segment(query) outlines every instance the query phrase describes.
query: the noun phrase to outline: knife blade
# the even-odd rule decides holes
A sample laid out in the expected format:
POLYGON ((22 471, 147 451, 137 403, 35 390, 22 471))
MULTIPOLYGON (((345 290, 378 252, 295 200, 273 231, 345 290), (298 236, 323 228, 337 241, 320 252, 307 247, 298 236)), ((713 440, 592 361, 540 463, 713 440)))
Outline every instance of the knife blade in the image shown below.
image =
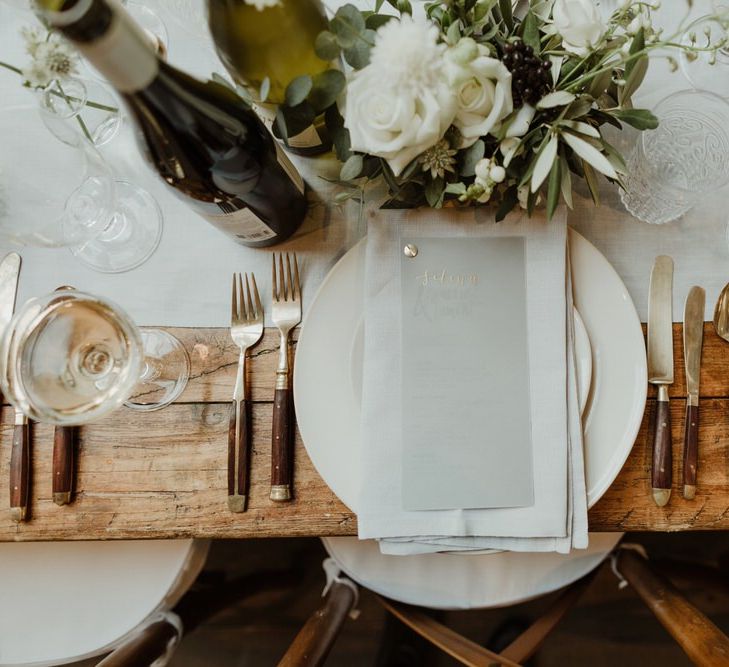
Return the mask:
POLYGON ((696 487, 698 455, 699 393, 701 355, 702 351, 705 299, 705 290, 695 285, 690 291, 686 300, 684 311, 683 330, 683 339, 687 392, 686 414, 684 428, 683 472, 683 497, 690 500, 695 497, 696 487))
MULTIPOLYGON (((30 427, 28 418, 19 410, 15 408, 14 428, 10 467, 10 518, 18 523, 27 519, 30 479, 30 427)), ((0 334, 6 328, 12 318, 15 305, 21 262, 19 253, 12 252, 5 256, 0 264, 0 334)))
POLYGON ((672 451, 670 409, 668 386, 673 383, 672 299, 673 259, 662 254, 656 258, 651 274, 650 281, 648 315, 648 336, 647 347, 648 381, 657 387, 658 392, 653 430, 652 493, 654 500, 658 506, 665 506, 670 498, 672 478, 672 451))

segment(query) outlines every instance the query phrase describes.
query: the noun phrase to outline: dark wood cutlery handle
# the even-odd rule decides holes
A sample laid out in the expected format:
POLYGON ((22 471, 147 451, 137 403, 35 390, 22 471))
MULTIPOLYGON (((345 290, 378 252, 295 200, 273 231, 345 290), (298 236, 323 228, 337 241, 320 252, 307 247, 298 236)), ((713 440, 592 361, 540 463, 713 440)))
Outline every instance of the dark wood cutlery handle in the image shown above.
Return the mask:
POLYGON ((75 458, 77 428, 72 426, 56 426, 54 433, 52 484, 53 502, 58 505, 64 505, 70 503, 74 482, 75 458))
POLYGON ((291 500, 293 449, 293 413, 290 389, 275 389, 272 424, 272 458, 270 499, 277 502, 283 502, 291 500))
POLYGON ((683 467, 683 495, 685 499, 692 500, 695 496, 697 482, 698 448, 699 405, 691 405, 690 398, 687 404, 685 421, 684 438, 683 467))
POLYGON ((228 439, 228 501, 229 509, 234 512, 244 512, 246 508, 249 471, 250 445, 250 406, 247 400, 243 399, 238 402, 234 400, 231 405, 228 439))
POLYGON ((16 417, 11 453, 10 472, 10 505, 11 519, 16 522, 25 521, 28 517, 29 496, 30 488, 30 426, 27 418, 21 421, 16 417))
POLYGON ((666 505, 670 497, 672 482, 672 452, 670 406, 666 385, 660 385, 658 389, 658 399, 656 403, 656 410, 654 428, 652 474, 652 486, 653 498, 658 506, 666 505))

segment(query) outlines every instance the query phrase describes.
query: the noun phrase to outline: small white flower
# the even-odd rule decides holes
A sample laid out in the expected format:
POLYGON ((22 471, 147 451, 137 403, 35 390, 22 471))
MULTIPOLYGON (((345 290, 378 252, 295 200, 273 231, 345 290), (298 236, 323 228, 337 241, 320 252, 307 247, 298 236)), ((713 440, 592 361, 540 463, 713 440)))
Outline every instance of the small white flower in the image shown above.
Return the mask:
POLYGON ((590 50, 598 45, 605 33, 606 29, 596 5, 590 0, 555 0, 552 10, 552 24, 551 29, 562 37, 563 46, 566 50, 581 56, 587 55, 590 50))
POLYGON ((250 6, 254 6, 258 11, 262 11, 265 9, 277 6, 281 4, 280 0, 244 0, 245 4, 250 6))
POLYGON ((483 158, 477 162, 475 166, 475 174, 477 179, 481 179, 485 181, 489 178, 490 170, 492 166, 491 160, 487 158, 483 158))
POLYGON ((445 172, 454 172, 456 150, 451 149, 447 141, 443 139, 420 156, 420 161, 424 172, 430 171, 431 177, 434 179, 438 177, 444 177, 445 172))
POLYGON ((491 168, 489 174, 489 178, 495 183, 499 183, 503 182, 506 176, 506 172, 503 166, 496 165, 491 168))
POLYGON ((30 84, 36 87, 43 87, 55 79, 65 79, 77 72, 78 56, 71 46, 58 35, 52 34, 46 38, 42 38, 37 30, 27 29, 23 31, 28 53, 32 56, 32 60, 23 70, 23 75, 30 84))

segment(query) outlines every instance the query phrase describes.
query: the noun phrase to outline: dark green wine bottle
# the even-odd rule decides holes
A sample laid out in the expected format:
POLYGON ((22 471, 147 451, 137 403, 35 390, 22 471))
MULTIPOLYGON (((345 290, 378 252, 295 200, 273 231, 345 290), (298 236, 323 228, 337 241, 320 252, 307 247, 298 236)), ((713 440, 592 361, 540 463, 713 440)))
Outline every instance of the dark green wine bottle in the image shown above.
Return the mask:
POLYGON ((64 34, 116 89, 123 98, 139 131, 140 146, 154 168, 175 193, 204 218, 238 242, 250 246, 271 246, 291 236, 300 225, 306 214, 305 186, 301 177, 255 113, 231 90, 215 82, 202 82, 174 68, 157 57, 144 33, 115 0, 35 0, 45 19, 64 34))

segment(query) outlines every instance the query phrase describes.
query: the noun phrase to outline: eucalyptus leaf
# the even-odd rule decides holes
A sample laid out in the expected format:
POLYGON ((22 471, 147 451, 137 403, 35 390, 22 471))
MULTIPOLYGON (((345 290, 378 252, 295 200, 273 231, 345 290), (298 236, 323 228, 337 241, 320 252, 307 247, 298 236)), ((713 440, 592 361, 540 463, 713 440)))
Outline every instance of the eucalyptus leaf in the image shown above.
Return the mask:
POLYGON ((343 127, 330 129, 330 134, 337 158, 340 162, 344 162, 351 156, 351 143, 349 131, 343 127))
POLYGON ((586 141, 569 132, 565 132, 562 136, 566 144, 581 158, 590 165, 610 178, 617 179, 617 174, 607 158, 596 148, 586 141))
POLYGON ((556 159, 559 140, 557 134, 553 134, 547 143, 539 153, 532 173, 530 185, 530 191, 533 193, 537 191, 547 177, 556 159))
POLYGON ((439 177, 428 181, 425 186, 425 194, 428 204, 433 208, 441 208, 444 194, 444 182, 442 178, 439 177))
POLYGON ((288 106, 293 107, 303 102, 307 97, 313 86, 313 82, 311 76, 307 75, 301 75, 292 80, 287 87, 285 93, 285 102, 288 106))
POLYGON ((546 109, 560 106, 564 106, 572 102, 577 98, 574 94, 564 90, 559 90, 548 94, 541 98, 536 105, 537 109, 546 109))
POLYGON ((485 151, 485 143, 480 139, 471 146, 463 151, 462 156, 462 162, 460 172, 462 176, 471 176, 475 175, 475 165, 484 157, 485 151))
POLYGON ((342 48, 351 48, 360 37, 361 32, 365 29, 365 21, 360 12, 353 4, 346 4, 338 9, 335 15, 330 22, 330 30, 336 37, 339 44, 342 48))
POLYGON ((337 98, 344 88, 346 84, 346 80, 344 75, 340 70, 331 69, 323 72, 317 75, 313 78, 313 85, 308 97, 308 102, 319 112, 323 111, 335 103, 337 98))
POLYGON ((252 105, 254 102, 253 98, 249 90, 244 87, 240 85, 236 85, 235 90, 239 97, 245 101, 248 105, 252 105))
POLYGON ((372 14, 366 18, 365 24, 367 29, 376 30, 384 25, 391 20, 395 18, 394 16, 390 15, 372 14))
POLYGON ((549 176, 547 202, 547 219, 550 221, 558 204, 561 190, 561 163, 559 159, 556 159, 553 164, 549 176))
POLYGON ((526 15, 522 23, 522 39, 524 43, 532 47, 535 55, 539 55, 541 46, 539 30, 537 18, 533 11, 529 10, 526 15))
POLYGON ((355 69, 361 69, 365 67, 369 64, 370 58, 371 43, 374 43, 375 32, 372 30, 365 30, 363 33, 363 39, 358 40, 351 48, 344 49, 343 54, 347 63, 355 69))
POLYGON ((648 130, 656 129, 659 124, 659 120, 653 113, 646 109, 626 109, 613 111, 613 116, 639 130, 648 130))
POLYGON ((363 155, 353 154, 346 161, 343 165, 340 171, 340 179, 344 181, 348 181, 358 177, 361 173, 363 168, 363 155))
POLYGON ((340 48, 337 37, 331 31, 322 31, 317 36, 315 40, 314 46, 316 54, 319 58, 325 61, 330 61, 336 59, 340 52, 340 48))
POLYGON ((269 77, 265 77, 262 82, 260 87, 259 96, 259 100, 264 103, 268 97, 270 90, 271 83, 269 77))

